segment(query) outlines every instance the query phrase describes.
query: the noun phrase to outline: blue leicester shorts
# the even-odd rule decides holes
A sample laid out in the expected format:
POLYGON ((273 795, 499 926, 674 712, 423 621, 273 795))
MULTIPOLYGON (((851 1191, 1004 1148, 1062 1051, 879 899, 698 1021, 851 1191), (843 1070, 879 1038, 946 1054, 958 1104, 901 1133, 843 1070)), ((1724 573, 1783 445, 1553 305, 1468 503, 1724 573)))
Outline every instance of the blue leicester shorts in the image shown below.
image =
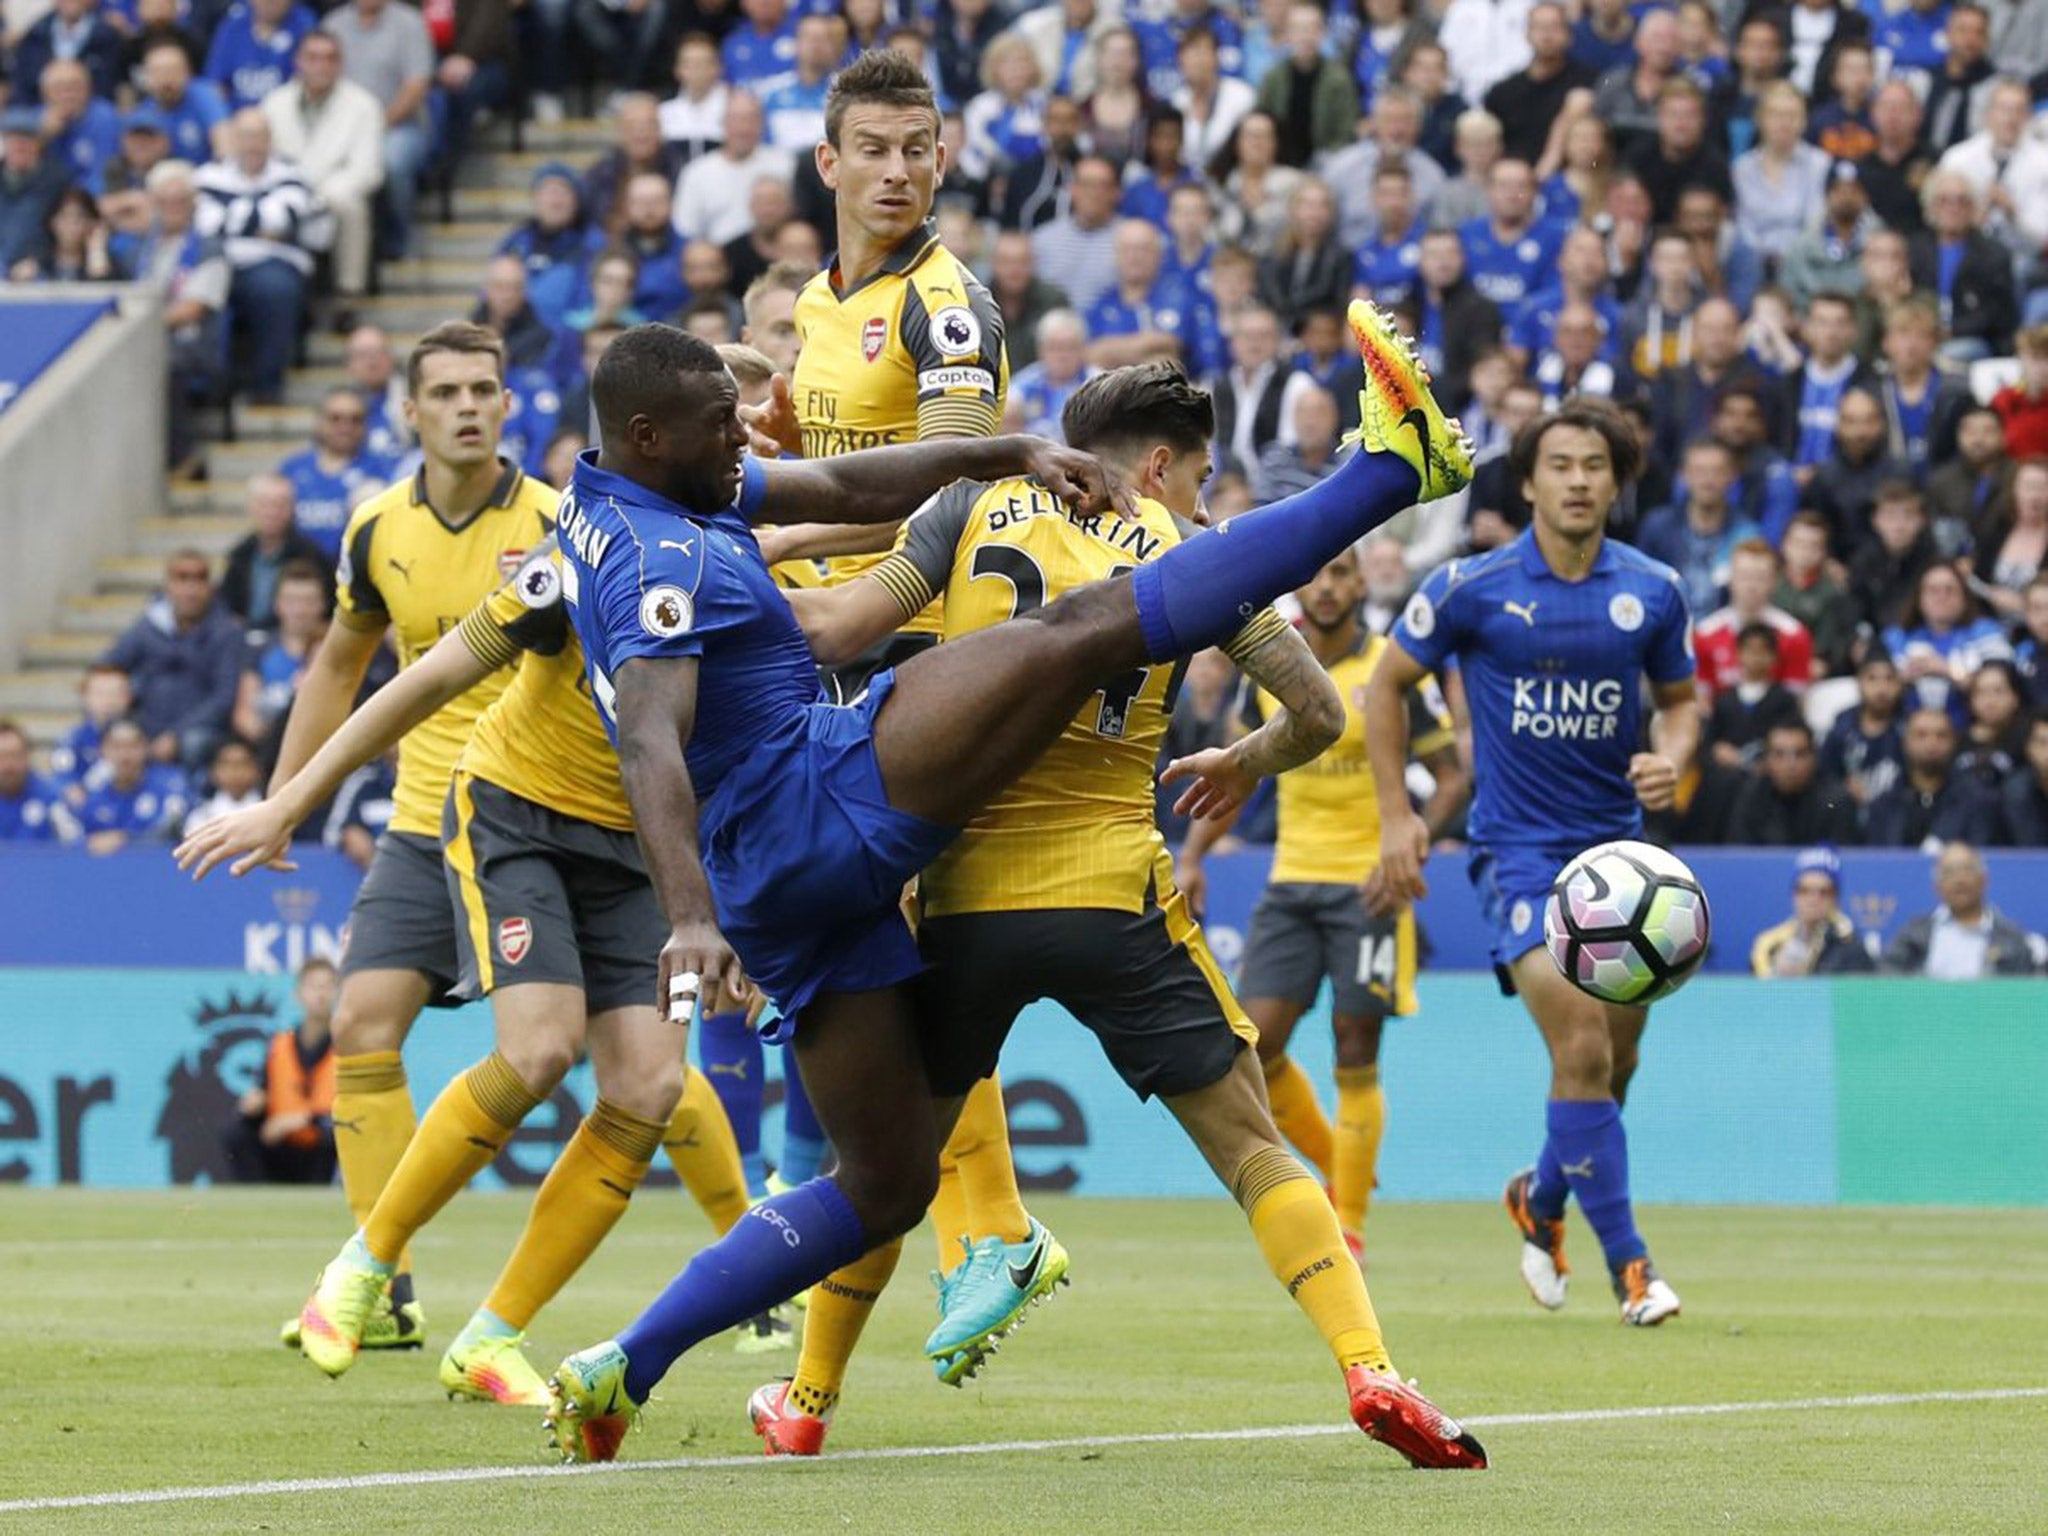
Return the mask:
POLYGON ((814 704, 787 732, 765 743, 721 782, 704 809, 704 860, 722 930, 751 978, 781 1010, 767 1037, 777 1041, 791 1034, 804 1008, 820 991, 864 991, 908 981, 923 969, 916 941, 899 907, 903 889, 960 831, 890 807, 873 749, 873 723, 893 686, 893 671, 876 674, 863 697, 851 705, 814 704))
POLYGON ((1482 918, 1492 933, 1491 955, 1503 988, 1512 995, 1509 967, 1524 954, 1544 941, 1543 918, 1545 905, 1559 871, 1583 849, 1566 845, 1518 845, 1473 846, 1468 858, 1468 874, 1479 900, 1482 918))

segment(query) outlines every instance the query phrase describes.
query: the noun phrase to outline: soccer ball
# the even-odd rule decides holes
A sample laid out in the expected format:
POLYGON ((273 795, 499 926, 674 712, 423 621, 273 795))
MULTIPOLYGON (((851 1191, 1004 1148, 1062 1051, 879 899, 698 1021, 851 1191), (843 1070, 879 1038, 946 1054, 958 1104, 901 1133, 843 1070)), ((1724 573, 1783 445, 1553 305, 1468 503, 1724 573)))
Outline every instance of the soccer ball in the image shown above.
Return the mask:
POLYGON ((1615 841, 1595 847, 1574 858, 1558 875, 1544 909, 1544 936, 1550 954, 1565 978, 1590 995, 1609 1003, 1644 1005, 1675 992, 1701 964, 1710 938, 1710 913, 1702 886, 1687 865, 1668 851, 1640 841, 1615 841))

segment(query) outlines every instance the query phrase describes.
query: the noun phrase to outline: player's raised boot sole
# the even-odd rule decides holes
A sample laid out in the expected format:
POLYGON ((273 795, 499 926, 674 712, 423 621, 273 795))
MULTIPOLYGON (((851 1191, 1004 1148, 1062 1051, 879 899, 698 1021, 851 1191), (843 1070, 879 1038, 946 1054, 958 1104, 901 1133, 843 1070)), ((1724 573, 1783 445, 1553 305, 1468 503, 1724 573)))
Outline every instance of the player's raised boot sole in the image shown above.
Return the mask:
POLYGON ((566 1462, 588 1463, 613 1461, 640 1411, 625 1388, 626 1355, 616 1342, 611 1340, 567 1357, 546 1382, 551 1403, 542 1423, 549 1443, 566 1462))
POLYGON ((1628 1263, 1616 1278, 1615 1286, 1624 1324, 1635 1327, 1654 1327, 1681 1314, 1681 1302, 1676 1292, 1661 1277, 1646 1257, 1628 1263))
POLYGON ((1418 1468, 1481 1470, 1489 1465, 1483 1446, 1459 1422, 1442 1412, 1412 1385, 1392 1375, 1360 1366, 1347 1371, 1346 1382, 1352 1419, 1367 1436, 1388 1446, 1418 1468))
POLYGON ((764 1384, 750 1396, 747 1409, 750 1423, 762 1441, 764 1455, 814 1457, 820 1455, 829 1425, 829 1416, 817 1417, 796 1413, 788 1409, 786 1399, 790 1381, 782 1380, 764 1384))
POLYGON ((1570 1272, 1564 1256, 1564 1222, 1536 1218, 1529 1205, 1529 1188, 1533 1181, 1534 1169, 1524 1169, 1509 1179, 1503 1195, 1503 1205, 1523 1239, 1520 1257, 1520 1273, 1534 1301, 1549 1310, 1558 1310, 1566 1304, 1570 1272))
POLYGON ((1346 440, 1358 442, 1366 451, 1394 453, 1409 463, 1419 477, 1418 502, 1426 502, 1450 496, 1470 483, 1473 474, 1472 449, 1457 421, 1446 416, 1433 394, 1429 372, 1410 339, 1398 330, 1390 313, 1360 299, 1351 302, 1347 317, 1366 374, 1360 394, 1360 426, 1346 440))
POLYGON ((439 1368, 439 1382, 451 1400, 486 1402, 509 1406, 548 1406, 551 1400, 547 1387, 522 1353, 523 1334, 466 1342, 460 1339, 445 1353, 439 1368))

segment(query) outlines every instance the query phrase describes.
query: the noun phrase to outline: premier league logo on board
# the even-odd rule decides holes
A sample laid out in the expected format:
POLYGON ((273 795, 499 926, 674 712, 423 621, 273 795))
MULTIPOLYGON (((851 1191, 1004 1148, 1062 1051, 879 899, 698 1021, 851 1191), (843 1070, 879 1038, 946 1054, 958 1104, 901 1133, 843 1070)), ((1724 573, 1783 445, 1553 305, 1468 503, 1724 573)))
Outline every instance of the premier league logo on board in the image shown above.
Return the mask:
POLYGON ((243 1094, 262 1084, 269 1037, 278 1025, 276 1002, 260 993, 244 997, 231 989, 223 1001, 201 1000, 192 1017, 202 1039, 176 1062, 166 1082, 164 1103, 154 1133, 167 1144, 170 1182, 186 1186, 204 1180, 219 1185, 233 1180, 221 1130, 235 1121, 243 1094))

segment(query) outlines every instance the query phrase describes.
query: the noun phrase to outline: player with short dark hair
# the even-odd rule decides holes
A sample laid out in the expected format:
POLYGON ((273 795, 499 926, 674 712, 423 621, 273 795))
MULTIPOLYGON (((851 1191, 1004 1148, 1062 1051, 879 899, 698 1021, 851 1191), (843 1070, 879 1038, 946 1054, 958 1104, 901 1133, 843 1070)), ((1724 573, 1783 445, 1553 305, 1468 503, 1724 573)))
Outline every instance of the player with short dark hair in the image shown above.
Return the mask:
MULTIPOLYGON (((613 731, 655 884, 672 925, 660 973, 680 1016, 699 998, 714 1007, 752 979, 791 1020, 803 1075, 840 1159, 834 1173, 772 1198, 689 1266, 619 1337, 568 1357, 554 1375, 556 1441, 572 1458, 610 1459, 636 1411, 679 1355, 713 1333, 848 1266, 920 1221, 935 1189, 937 1157, 961 1105, 949 1043, 919 1029, 908 984, 925 968, 896 898, 907 879, 939 860, 963 829, 1064 733, 1088 699, 1131 673, 1229 639, 1263 606, 1409 504, 1450 494, 1470 480, 1470 451, 1429 392, 1427 375, 1385 316, 1360 303, 1351 311, 1367 377, 1359 451, 1319 485, 1171 547, 1124 578, 1089 582, 1012 620, 927 650, 877 677, 853 706, 820 702, 803 633, 763 566, 749 523, 761 513, 763 472, 745 458, 733 382, 710 351, 666 327, 641 327, 616 342, 594 381, 604 448, 583 460, 560 511, 572 606, 597 701, 613 731)), ((1274 1209, 1268 1260, 1345 1356, 1353 1421, 1415 1462, 1435 1466, 1483 1466, 1477 1443, 1391 1374, 1360 1275, 1317 1241, 1335 1225, 1310 1175, 1256 1130, 1265 1112, 1252 1076, 1225 1175, 1265 1238, 1261 1209, 1274 1209)))
MULTIPOLYGON (((986 287, 939 239, 931 211, 948 167, 934 92, 920 67, 903 53, 870 49, 837 75, 827 97, 824 138, 813 151, 818 176, 833 193, 837 254, 803 289, 792 312, 798 347, 783 424, 795 429, 804 456, 821 457, 875 444, 993 435, 999 428, 1009 384, 1004 317, 986 287)), ((1064 1252, 1023 1205, 1012 1161, 1000 1079, 992 1076, 972 1092, 954 1137, 943 1153, 933 1221, 941 1275, 950 1275, 991 1238, 1010 1251, 1001 1272, 1025 1275, 1036 1295, 1047 1294, 1065 1268, 1064 1252)), ((935 611, 915 615, 866 653, 828 669, 837 698, 855 698, 874 673, 936 643, 940 626, 935 611)), ((826 585, 844 585, 871 569, 888 549, 894 530, 883 527, 860 554, 842 547, 826 563, 826 585)), ((807 1322, 807 1334, 828 1332, 841 1324, 837 1299, 828 1292, 807 1322)), ((777 571, 786 587, 801 564, 787 561, 777 571)), ((816 1163, 787 1173, 797 1183, 816 1174, 816 1163)))
POLYGON ((1566 1301, 1563 1210, 1574 1193, 1604 1247, 1624 1323, 1648 1327, 1678 1313, 1680 1299, 1654 1268, 1633 1218, 1621 1108, 1648 1016, 1647 1008, 1603 1003, 1567 982, 1543 946, 1543 907, 1559 868, 1592 844, 1642 836, 1642 812, 1668 807, 1699 738, 1689 613, 1676 572, 1604 536, 1608 514, 1642 464, 1638 437, 1625 417, 1603 402, 1578 400, 1527 425, 1512 444, 1511 463, 1533 508, 1533 525, 1512 542, 1477 558, 1450 562, 1427 577, 1395 626, 1392 647, 1367 686, 1366 733, 1382 805, 1382 858, 1371 892, 1377 910, 1392 911, 1423 896, 1429 831, 1404 798, 1409 731, 1404 691, 1455 660, 1472 721, 1475 798, 1469 819, 1470 875, 1493 933, 1493 959, 1505 993, 1519 993, 1546 1040, 1552 1065, 1545 1144, 1537 1165, 1510 1180, 1506 1203, 1524 1237, 1522 1274, 1537 1302, 1554 1310, 1566 1301), (1648 676, 1655 704, 1648 751, 1640 751, 1642 679, 1648 676))
MULTIPOLYGON (((271 784, 285 783, 343 723, 387 634, 395 638, 401 668, 418 660, 547 535, 557 493, 498 456, 508 401, 502 345, 493 331, 459 320, 429 330, 407 359, 405 414, 423 453, 419 470, 356 507, 343 534, 334 622, 305 670, 284 734, 271 784)), ((358 1223, 367 1218, 412 1136, 417 1122, 400 1052, 413 1022, 424 1007, 450 1005, 458 968, 455 929, 442 869, 441 812, 452 770, 476 720, 506 685, 500 676, 446 705, 401 742, 394 816, 351 908, 335 1019, 337 1151, 345 1194, 358 1223)), ((363 1340, 367 1347, 419 1347, 424 1318, 412 1294, 411 1265, 403 1260, 363 1340)), ((288 1346, 302 1342, 296 1317, 282 1331, 288 1346)))

